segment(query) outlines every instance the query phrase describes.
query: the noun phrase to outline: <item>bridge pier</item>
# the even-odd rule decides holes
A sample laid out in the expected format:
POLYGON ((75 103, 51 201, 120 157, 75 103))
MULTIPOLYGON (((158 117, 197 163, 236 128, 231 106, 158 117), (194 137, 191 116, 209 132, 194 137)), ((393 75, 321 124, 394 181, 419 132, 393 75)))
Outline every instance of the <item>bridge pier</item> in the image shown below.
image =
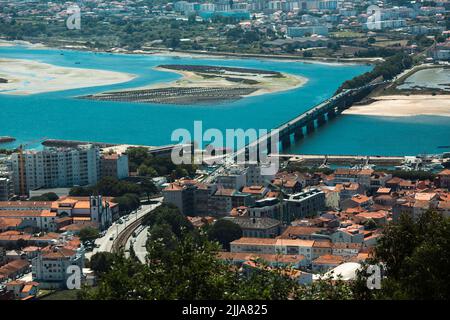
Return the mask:
POLYGON ((328 116, 328 120, 332 119, 336 117, 336 112, 334 108, 329 111, 328 110, 327 118, 328 116))
POLYGON ((294 130, 294 140, 299 140, 303 138, 304 138, 303 129, 303 127, 299 127, 294 130))
POLYGON ((283 150, 284 150, 288 149, 291 145, 290 135, 286 135, 281 138, 281 146, 283 150))
POLYGON ((321 126, 326 123, 325 114, 319 114, 317 118, 318 126, 321 126))
POLYGON ((306 131, 308 134, 314 132, 315 129, 314 120, 311 120, 311 121, 307 123, 306 127, 306 131))

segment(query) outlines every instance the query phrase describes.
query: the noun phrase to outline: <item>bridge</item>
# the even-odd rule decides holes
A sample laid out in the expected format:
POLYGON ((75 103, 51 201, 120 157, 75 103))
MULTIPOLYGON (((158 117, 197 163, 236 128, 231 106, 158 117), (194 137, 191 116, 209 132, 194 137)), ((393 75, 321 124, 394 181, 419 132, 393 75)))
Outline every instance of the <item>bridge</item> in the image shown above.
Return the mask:
POLYGON ((250 148, 257 148, 255 150, 262 146, 264 149, 267 145, 268 154, 272 152, 271 148, 276 145, 271 141, 274 138, 280 141, 282 151, 290 147, 293 138, 295 142, 305 137, 305 134, 309 134, 315 131, 319 127, 323 125, 328 121, 334 118, 345 110, 352 106, 355 102, 359 102, 377 87, 387 83, 387 81, 383 81, 366 85, 358 88, 346 90, 330 98, 310 109, 293 119, 272 130, 264 136, 260 137, 232 155, 236 158, 244 152, 248 156, 250 148))
POLYGON ((272 154, 272 148, 276 148, 275 154, 278 154, 279 147, 278 142, 280 141, 282 150, 287 149, 291 144, 292 138, 296 141, 303 139, 305 135, 313 132, 318 128, 350 107, 356 102, 360 101, 365 97, 374 89, 389 82, 389 80, 365 85, 361 87, 353 89, 348 89, 330 98, 315 106, 293 119, 272 130, 265 135, 250 143, 245 147, 233 153, 214 157, 211 159, 223 159, 222 165, 203 180, 206 183, 212 182, 215 178, 222 173, 228 164, 235 163, 237 159, 244 159, 248 162, 251 149, 257 155, 257 159, 249 159, 260 161, 260 147, 266 150, 267 155, 272 154))

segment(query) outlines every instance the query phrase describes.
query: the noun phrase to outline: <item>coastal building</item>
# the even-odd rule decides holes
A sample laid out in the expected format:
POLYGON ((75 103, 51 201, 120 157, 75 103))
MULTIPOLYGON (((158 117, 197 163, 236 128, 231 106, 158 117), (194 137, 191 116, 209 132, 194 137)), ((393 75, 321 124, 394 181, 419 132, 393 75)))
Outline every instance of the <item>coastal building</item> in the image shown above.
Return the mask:
POLYGON ((8 165, 7 158, 5 157, 1 157, 0 160, 0 201, 6 201, 10 199, 14 196, 14 191, 13 178, 12 171, 8 165))
POLYGON ((85 145, 74 148, 48 148, 38 151, 26 151, 22 154, 18 153, 14 153, 11 157, 11 161, 13 172, 14 187, 17 194, 31 190, 41 188, 47 188, 68 187, 90 185, 96 184, 100 176, 100 160, 99 149, 92 145, 85 145), (20 190, 22 185, 25 190, 20 190))
POLYGON ((129 176, 129 172, 128 155, 124 154, 112 153, 105 153, 101 155, 100 161, 101 177, 113 177, 119 179, 124 179, 129 176))

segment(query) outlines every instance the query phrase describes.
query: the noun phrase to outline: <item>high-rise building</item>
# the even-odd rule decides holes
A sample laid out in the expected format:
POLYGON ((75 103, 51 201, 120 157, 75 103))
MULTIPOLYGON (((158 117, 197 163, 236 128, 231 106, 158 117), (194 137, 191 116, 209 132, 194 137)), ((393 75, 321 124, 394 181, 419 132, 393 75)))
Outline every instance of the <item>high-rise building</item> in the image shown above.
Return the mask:
POLYGON ((100 174, 100 158, 99 149, 92 145, 83 145, 73 148, 48 148, 38 151, 26 151, 22 154, 16 153, 11 156, 11 163, 13 174, 14 187, 17 194, 22 193, 27 193, 31 190, 39 188, 50 188, 80 186, 97 184, 100 174))

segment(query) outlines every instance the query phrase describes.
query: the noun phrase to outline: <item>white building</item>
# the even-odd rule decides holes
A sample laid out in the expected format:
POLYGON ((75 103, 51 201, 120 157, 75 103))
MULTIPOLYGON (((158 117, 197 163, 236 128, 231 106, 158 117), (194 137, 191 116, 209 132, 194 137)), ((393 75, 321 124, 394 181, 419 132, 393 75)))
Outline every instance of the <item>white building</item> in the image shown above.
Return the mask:
POLYGON ((68 269, 69 266, 78 266, 82 277, 82 272, 84 265, 84 248, 82 247, 75 250, 64 247, 56 246, 56 245, 49 248, 46 248, 39 252, 37 257, 32 260, 32 276, 33 280, 39 282, 41 288, 46 289, 67 288, 67 281, 69 276, 68 269))
POLYGON ((91 145, 86 145, 75 148, 49 148, 39 151, 25 151, 22 156, 18 153, 12 154, 11 159, 15 191, 18 195, 21 191, 21 180, 24 176, 24 185, 26 194, 30 190, 41 188, 47 188, 66 187, 90 185, 97 183, 100 175, 100 160, 99 149, 91 145), (24 173, 20 172, 23 164, 24 173), (23 155, 23 160, 20 159, 23 155))

